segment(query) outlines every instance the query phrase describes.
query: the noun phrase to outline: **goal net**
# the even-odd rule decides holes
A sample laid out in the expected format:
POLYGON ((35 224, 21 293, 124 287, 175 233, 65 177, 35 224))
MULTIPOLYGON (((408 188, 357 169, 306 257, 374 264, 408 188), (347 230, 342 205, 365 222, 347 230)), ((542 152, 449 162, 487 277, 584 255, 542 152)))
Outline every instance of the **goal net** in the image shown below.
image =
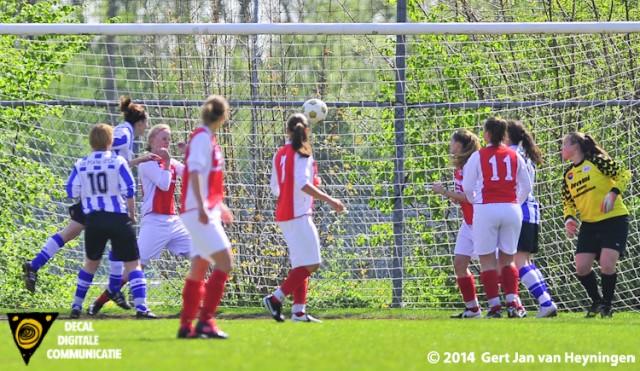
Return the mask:
MULTIPOLYGON (((448 157, 450 133, 462 127, 479 133, 483 120, 492 115, 521 120, 534 134, 545 160, 538 171, 535 193, 542 208, 541 249, 534 261, 544 274, 552 296, 563 310, 579 310, 588 300, 576 277, 573 261, 576 241, 565 236, 560 193, 564 164, 560 157, 560 139, 576 129, 592 134, 605 150, 635 174, 623 196, 632 216, 627 256, 619 262, 616 308, 639 309, 640 274, 634 261, 638 255, 638 186, 635 175, 640 157, 638 30, 608 28, 604 23, 576 29, 569 24, 540 26, 503 24, 504 28, 482 28, 483 24, 332 24, 231 24, 201 25, 79 25, 71 31, 65 26, 1 27, 0 44, 7 53, 0 58, 0 176, 2 215, 0 222, 0 301, 5 309, 67 307, 73 298, 77 272, 83 261, 83 239, 69 242, 40 272, 37 293, 31 296, 23 288, 20 263, 33 258, 49 237, 68 223, 63 187, 75 159, 88 153, 88 127, 101 122, 116 124, 122 120, 116 108, 119 95, 129 95, 150 111, 150 124, 170 124, 174 143, 185 140, 197 124, 202 99, 213 93, 226 96, 232 104, 232 120, 217 134, 225 155, 226 199, 237 219, 228 229, 236 262, 224 300, 226 306, 255 306, 284 279, 289 267, 286 246, 274 222, 275 200, 268 189, 272 155, 285 141, 284 121, 309 98, 321 98, 330 106, 327 119, 311 128, 315 156, 325 191, 343 200, 350 213, 337 215, 317 203, 314 216, 321 237, 323 264, 310 283, 310 305, 317 307, 364 307, 453 308, 462 302, 452 270, 452 253, 461 219, 460 208, 429 191, 433 182, 453 183, 448 157)), ((149 301, 154 305, 179 306, 188 262, 165 253, 147 268, 149 301)), ((106 258, 87 297, 95 297, 108 281, 106 258)), ((525 288, 519 287, 526 306, 536 305, 525 288)), ((138 138, 138 155, 143 151, 146 138, 138 138)))

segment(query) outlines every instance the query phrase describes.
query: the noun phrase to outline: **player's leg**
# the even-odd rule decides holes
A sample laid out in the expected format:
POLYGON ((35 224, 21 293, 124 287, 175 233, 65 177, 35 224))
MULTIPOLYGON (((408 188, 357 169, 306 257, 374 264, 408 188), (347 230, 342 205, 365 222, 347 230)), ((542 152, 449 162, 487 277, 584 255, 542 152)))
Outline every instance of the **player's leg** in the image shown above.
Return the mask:
POLYGON ((178 333, 178 338, 192 338, 197 337, 193 323, 198 313, 204 292, 204 281, 208 269, 210 265, 210 261, 197 255, 193 255, 191 261, 191 267, 190 272, 185 281, 185 285, 183 289, 183 304, 180 316, 180 327, 178 333))
POLYGON ((230 247, 214 253, 208 257, 215 263, 215 268, 205 283, 202 305, 196 326, 195 331, 200 337, 225 339, 229 336, 217 327, 214 319, 217 308, 221 301, 229 275, 233 266, 233 259, 230 247))
POLYGON ((578 238, 575 257, 576 272, 579 280, 592 301, 591 305, 587 310, 586 318, 591 318, 600 313, 602 302, 602 298, 599 292, 597 278, 595 273, 592 269, 593 263, 601 250, 601 240, 596 223, 582 222, 578 234, 578 238))
POLYGON ((520 303, 518 288, 518 271, 514 263, 514 258, 517 251, 517 247, 522 225, 522 211, 519 205, 514 204, 502 205, 502 209, 500 215, 501 219, 498 237, 498 245, 499 253, 498 257, 502 281, 502 289, 505 294, 505 298, 507 313, 509 318, 521 318, 526 317, 526 312, 520 303))
POLYGON ((47 241, 41 250, 34 259, 23 264, 23 278, 27 289, 32 292, 35 292, 37 277, 37 271, 43 266, 68 242, 79 236, 84 229, 85 217, 83 212, 81 203, 77 203, 69 207, 70 220, 63 230, 51 236, 47 241))
POLYGON ((107 288, 103 290, 100 296, 91 303, 87 310, 87 314, 92 315, 96 315, 108 301, 112 300, 121 308, 127 310, 132 308, 130 304, 129 304, 121 290, 125 286, 128 281, 126 277, 122 275, 124 267, 123 262, 116 260, 113 255, 113 250, 110 250, 108 255, 109 263, 109 283, 107 288))
POLYGON ((459 230, 456 241, 456 245, 454 249, 454 259, 453 264, 457 283, 465 305, 465 310, 461 313, 456 315, 452 315, 451 318, 481 318, 482 314, 476 293, 475 279, 468 268, 473 254, 473 247, 472 230, 470 226, 463 222, 459 230))
POLYGON ((498 318, 502 317, 502 307, 499 294, 498 277, 498 266, 496 256, 496 249, 498 241, 499 210, 495 210, 495 204, 485 204, 481 205, 474 205, 473 234, 474 255, 478 255, 481 268, 481 272, 480 277, 488 302, 490 309, 485 318, 498 318))
POLYGON ((600 258, 602 292, 603 300, 601 312, 602 317, 612 317, 612 302, 617 281, 617 277, 616 266, 619 258, 625 254, 629 225, 628 216, 623 216, 604 220, 601 224, 602 231, 607 234, 603 239, 603 246, 600 258))
POLYGON ((71 319, 79 319, 82 309, 82 305, 93 280, 95 273, 100 265, 100 260, 93 260, 87 257, 83 268, 79 270, 78 275, 76 290, 70 316, 71 319))

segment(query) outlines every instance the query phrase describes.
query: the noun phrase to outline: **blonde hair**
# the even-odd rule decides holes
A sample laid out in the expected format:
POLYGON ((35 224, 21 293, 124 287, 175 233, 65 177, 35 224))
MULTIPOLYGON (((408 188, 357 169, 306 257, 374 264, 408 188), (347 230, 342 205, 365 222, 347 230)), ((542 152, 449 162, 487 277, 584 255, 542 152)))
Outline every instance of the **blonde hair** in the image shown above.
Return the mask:
POLYGON ((461 144, 461 148, 460 153, 456 154, 452 154, 451 160, 451 164, 456 168, 461 168, 465 165, 469 158, 474 152, 478 151, 481 147, 480 140, 477 135, 470 131, 466 129, 460 129, 452 134, 452 139, 457 142, 461 144))
POLYGON ((157 124, 153 126, 152 126, 148 134, 146 150, 150 152, 151 150, 151 140, 160 132, 164 130, 171 132, 171 129, 169 125, 165 124, 157 124))
POLYGON ((89 136, 89 142, 91 146, 94 151, 107 150, 112 146, 113 140, 113 129, 110 125, 106 124, 96 124, 90 129, 89 136))
POLYGON ((218 122, 222 117, 228 118, 228 114, 230 107, 228 101, 223 96, 217 95, 210 95, 205 101, 201 109, 201 118, 205 124, 210 124, 218 122))

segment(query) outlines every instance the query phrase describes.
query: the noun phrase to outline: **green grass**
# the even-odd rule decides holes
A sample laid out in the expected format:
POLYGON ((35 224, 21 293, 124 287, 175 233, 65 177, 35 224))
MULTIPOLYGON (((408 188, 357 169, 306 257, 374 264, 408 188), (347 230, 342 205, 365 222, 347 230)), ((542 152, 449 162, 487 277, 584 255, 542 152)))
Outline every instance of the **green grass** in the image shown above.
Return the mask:
MULTIPOLYGON (((585 319, 579 314, 564 314, 555 319, 491 320, 453 320, 446 318, 450 313, 442 311, 389 310, 333 310, 316 313, 326 321, 321 324, 289 323, 278 324, 253 310, 223 310, 218 323, 231 337, 227 340, 176 340, 178 319, 139 321, 120 318, 94 320, 82 317, 93 323, 94 333, 66 333, 63 318, 56 320, 29 363, 28 370, 117 370, 126 368, 132 370, 309 370, 439 370, 443 369, 504 370, 606 370, 611 369, 630 370, 640 368, 640 341, 637 335, 640 317, 637 313, 616 313, 613 319, 585 319), (99 335, 99 346, 78 346, 74 348, 117 348, 122 350, 122 360, 50 360, 46 351, 74 347, 57 345, 58 335, 99 335), (565 351, 579 354, 634 355, 637 361, 631 364, 591 363, 586 368, 579 364, 565 362, 565 351), (515 352, 534 355, 536 362, 527 364, 487 363, 481 357, 486 352, 495 355, 508 354, 512 361, 515 352), (475 355, 475 362, 444 364, 445 352, 464 352, 475 355), (536 356, 545 354, 559 354, 562 360, 557 364, 541 363, 536 356), (440 353, 441 360, 436 366, 428 363, 427 354, 433 351, 440 353)), ((3 370, 26 369, 6 323, 3 319, 5 329, 0 331, 0 357, 3 370)))

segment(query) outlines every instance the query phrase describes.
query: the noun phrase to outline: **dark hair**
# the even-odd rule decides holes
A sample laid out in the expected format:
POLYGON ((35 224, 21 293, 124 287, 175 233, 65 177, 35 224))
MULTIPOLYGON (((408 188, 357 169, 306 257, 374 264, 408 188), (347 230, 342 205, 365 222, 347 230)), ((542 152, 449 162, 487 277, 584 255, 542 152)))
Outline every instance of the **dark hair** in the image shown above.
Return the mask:
POLYGON ((126 96, 121 96, 119 103, 119 108, 121 112, 123 112, 124 119, 131 124, 134 125, 139 121, 147 119, 147 114, 143 105, 133 103, 130 97, 126 96))
POLYGON ((227 100, 223 96, 217 95, 210 95, 205 101, 201 109, 201 118, 205 124, 209 124, 218 122, 221 118, 225 117, 226 119, 229 109, 229 104, 227 100))
POLYGON ((452 139, 457 142, 461 144, 462 148, 460 153, 452 155, 452 165, 457 168, 460 168, 465 165, 469 158, 473 153, 481 148, 480 141, 478 137, 472 132, 466 129, 460 129, 452 134, 452 139))
POLYGON ((593 157, 598 155, 602 155, 608 158, 610 158, 607 152, 602 149, 595 141, 590 135, 579 132, 574 132, 567 135, 566 137, 570 142, 572 144, 578 144, 581 151, 586 157, 593 157))
POLYGON ((497 146, 503 141, 507 130, 507 121, 501 118, 494 117, 490 117, 485 121, 484 126, 484 130, 489 133, 489 139, 490 143, 497 146))
POLYGON ((303 114, 297 113, 292 115, 291 115, 287 121, 287 129, 290 133, 292 147, 303 157, 310 157, 312 154, 312 147, 308 137, 306 129, 309 128, 308 118, 303 114))
POLYGON ((512 144, 517 145, 521 145, 524 150, 526 155, 535 165, 539 165, 543 163, 541 151, 538 148, 532 135, 519 120, 508 120, 507 134, 512 144))

